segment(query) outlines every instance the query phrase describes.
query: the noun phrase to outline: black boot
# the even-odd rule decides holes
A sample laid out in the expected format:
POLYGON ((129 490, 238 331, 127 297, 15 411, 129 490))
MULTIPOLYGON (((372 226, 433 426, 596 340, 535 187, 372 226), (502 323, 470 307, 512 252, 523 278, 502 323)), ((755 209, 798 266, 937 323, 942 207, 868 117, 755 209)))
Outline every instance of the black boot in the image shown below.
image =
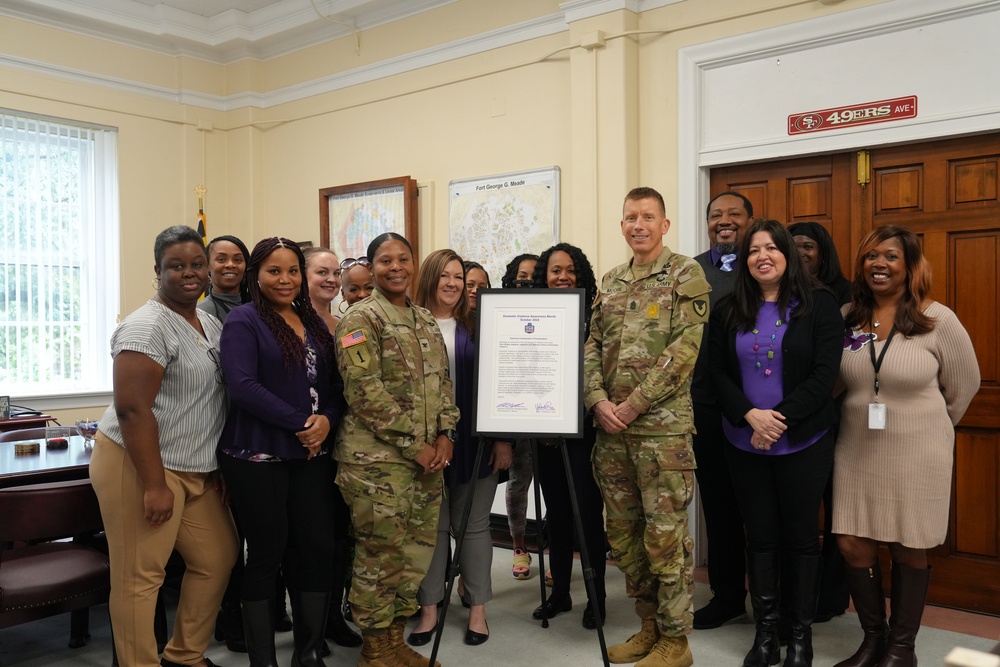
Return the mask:
POLYGON ((747 556, 749 587, 756 628, 754 643, 743 662, 743 667, 766 667, 777 664, 780 660, 780 651, 777 634, 779 598, 778 593, 779 565, 779 555, 775 552, 755 552, 749 551, 747 556))
POLYGON ((915 569, 893 561, 892 568, 891 614, 889 621, 890 628, 887 647, 877 667, 916 667, 915 642, 925 604, 931 569, 915 569))
POLYGON ((812 556, 796 555, 791 557, 794 576, 790 589, 790 619, 791 633, 788 643, 784 667, 811 667, 813 658, 811 626, 815 617, 818 597, 822 563, 822 556, 818 555, 812 556))
POLYGON ((337 644, 344 647, 357 647, 362 645, 363 641, 360 635, 353 631, 346 623, 342 609, 345 588, 349 588, 351 569, 351 555, 353 551, 353 539, 337 539, 333 567, 334 583, 326 625, 325 636, 337 644))
POLYGON ((246 646, 250 662, 250 667, 278 667, 275 652, 274 599, 256 601, 242 601, 242 613, 246 646))
POLYGON ((294 621, 293 629, 294 647, 291 667, 326 667, 322 657, 324 642, 324 632, 330 600, 330 592, 302 592, 293 590, 291 596, 294 621))
POLYGON ((886 623, 886 606, 879 563, 877 559, 871 567, 863 568, 845 567, 845 574, 860 624, 864 632, 864 637, 860 646, 851 657, 836 664, 835 667, 876 667, 883 654, 888 634, 888 627, 886 623))
POLYGON ((283 578, 279 570, 275 578, 275 630, 278 632, 286 632, 292 629, 294 623, 287 613, 286 590, 283 578))
POLYGON ((228 651, 243 653, 247 653, 241 610, 239 603, 234 604, 224 599, 217 617, 215 635, 216 641, 225 641, 228 651))

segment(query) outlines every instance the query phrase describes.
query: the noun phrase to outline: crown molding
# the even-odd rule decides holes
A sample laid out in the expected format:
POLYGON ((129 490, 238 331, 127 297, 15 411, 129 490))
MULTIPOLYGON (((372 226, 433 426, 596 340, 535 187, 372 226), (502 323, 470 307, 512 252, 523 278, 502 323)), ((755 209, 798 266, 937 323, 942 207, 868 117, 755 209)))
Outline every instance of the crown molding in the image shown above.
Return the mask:
POLYGON ((200 107, 223 112, 250 107, 265 109, 358 85, 535 39, 567 31, 568 26, 560 12, 432 47, 265 93, 246 91, 227 96, 215 95, 194 91, 156 86, 0 53, 0 66, 126 93, 135 94, 175 103, 200 107))
POLYGON ((352 34, 350 23, 357 30, 369 29, 453 3, 458 0, 410 0, 395 2, 355 15, 346 12, 359 5, 358 0, 317 0, 315 9, 309 0, 283 0, 254 11, 229 10, 209 18, 162 4, 150 5, 130 1, 84 0, 4 0, 0 5, 0 15, 172 56, 186 56, 224 65, 243 59, 268 59, 352 34))
POLYGON ((570 0, 559 5, 565 16, 566 22, 570 23, 595 16, 622 10, 629 11, 637 14, 664 6, 679 3, 685 0, 570 0))

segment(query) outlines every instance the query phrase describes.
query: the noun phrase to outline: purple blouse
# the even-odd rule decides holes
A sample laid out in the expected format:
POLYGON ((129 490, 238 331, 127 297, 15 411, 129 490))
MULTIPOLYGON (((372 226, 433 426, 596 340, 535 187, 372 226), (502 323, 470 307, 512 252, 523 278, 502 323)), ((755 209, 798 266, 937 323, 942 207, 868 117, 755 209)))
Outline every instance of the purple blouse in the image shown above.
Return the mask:
MULTIPOLYGON (((737 333, 735 343, 742 379, 744 393, 757 409, 771 409, 784 398, 782 344, 788 321, 788 314, 780 315, 777 303, 765 301, 759 310, 754 330, 737 333)), ((738 448, 755 454, 780 455, 801 451, 818 441, 830 429, 824 429, 807 440, 795 444, 791 443, 786 432, 774 443, 769 451, 756 449, 751 443, 753 428, 748 425, 740 427, 733 426, 727 419, 722 419, 723 429, 728 440, 738 448)))

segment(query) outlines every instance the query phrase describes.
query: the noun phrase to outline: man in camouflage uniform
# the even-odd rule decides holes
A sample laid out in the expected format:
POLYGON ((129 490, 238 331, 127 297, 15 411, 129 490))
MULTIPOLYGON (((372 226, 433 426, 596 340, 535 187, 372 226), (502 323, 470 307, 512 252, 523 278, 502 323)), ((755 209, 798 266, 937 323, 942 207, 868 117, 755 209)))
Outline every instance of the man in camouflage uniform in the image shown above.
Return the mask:
POLYGON ((440 451, 441 439, 452 440, 460 412, 454 403, 446 349, 437 323, 427 310, 413 306, 404 310, 393 305, 377 290, 371 297, 351 307, 336 329, 337 362, 344 380, 348 412, 339 425, 334 458, 340 463, 336 480, 351 511, 357 541, 349 599, 354 622, 361 628, 365 643, 358 667, 395 667, 402 665, 427 667, 427 659, 409 648, 402 639, 406 621, 418 609, 416 594, 433 557, 443 488, 442 472, 450 457, 430 464, 425 461, 428 446, 440 451))
POLYGON ((585 405, 592 410, 600 428, 593 454, 594 471, 606 505, 608 538, 618 566, 626 576, 628 596, 633 597, 643 628, 625 642, 608 648, 611 663, 637 663, 637 667, 686 667, 694 663, 686 635, 691 632, 693 607, 693 544, 688 531, 687 508, 693 495, 695 463, 692 451, 693 416, 690 393, 691 379, 709 312, 708 295, 711 290, 698 263, 665 247, 662 238, 669 228, 662 197, 652 188, 636 188, 625 197, 621 227, 634 259, 609 271, 603 278, 600 294, 594 306, 590 334, 584 353, 585 405))

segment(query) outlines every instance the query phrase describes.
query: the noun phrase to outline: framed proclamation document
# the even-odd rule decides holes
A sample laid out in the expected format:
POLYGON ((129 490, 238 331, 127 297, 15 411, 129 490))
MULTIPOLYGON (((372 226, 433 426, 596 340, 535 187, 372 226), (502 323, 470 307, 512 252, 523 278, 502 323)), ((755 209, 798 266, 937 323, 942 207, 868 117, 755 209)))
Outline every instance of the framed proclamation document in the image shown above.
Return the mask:
POLYGON ((486 289, 477 292, 477 328, 474 433, 487 437, 583 437, 582 387, 585 297, 583 289, 486 289))

